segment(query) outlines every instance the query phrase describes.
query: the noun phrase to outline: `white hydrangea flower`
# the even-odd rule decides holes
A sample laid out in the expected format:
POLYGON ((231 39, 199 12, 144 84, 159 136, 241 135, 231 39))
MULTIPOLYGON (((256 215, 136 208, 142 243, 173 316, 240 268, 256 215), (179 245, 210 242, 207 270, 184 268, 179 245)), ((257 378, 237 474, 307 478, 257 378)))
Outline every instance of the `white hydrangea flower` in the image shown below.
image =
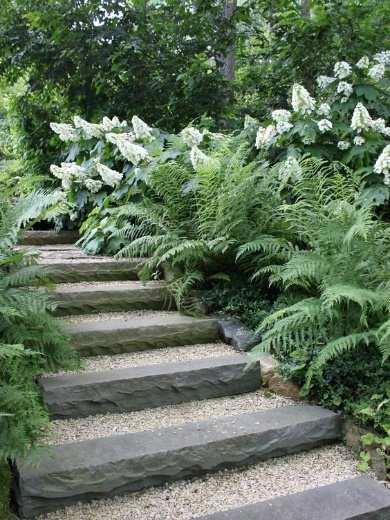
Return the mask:
POLYGON ((147 159, 149 156, 147 150, 141 146, 133 142, 135 136, 131 133, 123 133, 119 134, 115 133, 110 133, 106 134, 106 140, 116 145, 122 155, 133 164, 136 166, 143 160, 147 159))
POLYGON ((337 143, 337 147, 341 150, 345 150, 349 149, 351 145, 349 145, 351 144, 347 141, 342 140, 337 143))
POLYGON ((196 146, 191 147, 190 155, 190 159, 193 167, 195 171, 205 166, 210 162, 210 158, 196 146))
POLYGON ((279 178, 280 180, 284 179, 299 180, 302 178, 302 169, 298 160, 294 157, 290 156, 279 166, 279 178))
POLYGON ((362 103, 358 103, 355 108, 352 117, 351 124, 351 128, 359 133, 370 128, 372 124, 372 120, 370 115, 367 109, 362 103))
POLYGON ((378 53, 374 55, 374 60, 384 65, 389 65, 390 63, 390 50, 386 50, 378 53))
POLYGON ((57 178, 61 180, 63 189, 67 191, 72 187, 72 181, 81 182, 85 179, 86 173, 85 169, 75 163, 69 162, 62 162, 60 168, 56 165, 52 164, 50 168, 51 173, 57 178))
POLYGON ((110 120, 107 116, 103 117, 102 123, 98 126, 102 129, 104 133, 111 132, 113 129, 118 128, 122 128, 127 126, 127 121, 125 121, 125 120, 121 122, 117 116, 115 116, 111 119, 110 120))
POLYGON ((323 75, 321 75, 317 77, 316 81, 320 89, 323 90, 325 89, 334 82, 336 81, 336 78, 323 75))
POLYGON ((362 146, 365 142, 365 139, 361 136, 356 136, 354 139, 354 145, 358 146, 362 146))
POLYGON ((263 148, 267 148, 272 145, 276 137, 276 129, 274 125, 269 125, 269 126, 265 128, 263 127, 259 127, 256 137, 256 141, 255 145, 257 149, 263 148))
POLYGON ((244 129, 246 129, 253 126, 257 126, 258 124, 259 123, 257 119, 247 114, 246 113, 244 120, 244 129))
POLYGON ((305 136, 302 138, 302 142, 306 145, 310 145, 315 143, 315 136, 313 135, 309 136, 305 136))
POLYGON ((151 140, 153 137, 151 133, 152 129, 141 119, 137 116, 135 115, 132 119, 132 124, 136 138, 139 140, 151 140))
POLYGON ((299 112, 303 114, 307 114, 313 112, 315 108, 315 101, 308 92, 303 86, 298 84, 294 84, 292 94, 292 104, 294 112, 299 112))
POLYGON ((102 138, 103 134, 101 127, 99 124, 90 123, 78 116, 74 116, 73 121, 74 119, 74 126, 81 129, 86 139, 97 138, 102 138))
POLYGON ((59 139, 65 142, 77 142, 80 138, 79 134, 75 128, 72 125, 64 123, 57 123, 51 122, 50 127, 59 137, 59 139))
POLYGON ((202 142, 203 138, 203 134, 197 129, 193 127, 185 127, 180 133, 181 136, 184 142, 187 146, 191 148, 197 146, 202 142))
POLYGON ((385 65, 381 63, 375 65, 368 70, 368 76, 375 81, 379 81, 384 77, 385 73, 385 65))
POLYGON ((289 122, 291 118, 292 115, 290 111, 282 109, 278 109, 280 110, 274 110, 271 115, 272 119, 277 123, 285 122, 289 122))
POLYGON ((319 121, 318 120, 317 125, 321 133, 324 133, 332 129, 333 127, 333 125, 331 121, 327 119, 323 119, 319 121))
POLYGON ((379 119, 372 120, 371 126, 373 130, 379 133, 385 133, 386 131, 386 124, 384 119, 382 118, 377 118, 379 119))
POLYGON ((112 169, 100 163, 97 163, 96 166, 97 171, 101 177, 104 183, 112 187, 114 187, 118 185, 122 179, 123 175, 115 170, 112 169))
POLYGON ((369 67, 370 63, 370 61, 368 57, 367 56, 363 56, 356 64, 356 67, 360 69, 366 69, 369 67))
POLYGON ((384 174, 384 183, 390 187, 390 144, 385 147, 380 155, 377 160, 374 166, 374 171, 379 174, 384 174))
POLYGON ((330 105, 327 103, 321 103, 317 110, 318 115, 329 116, 331 109, 330 105))
POLYGON ((84 184, 88 191, 89 191, 92 193, 96 193, 100 191, 103 185, 103 184, 101 181, 89 178, 87 178, 84 184))
POLYGON ((281 121, 276 124, 276 131, 278 134, 282 134, 292 129, 294 125, 291 123, 287 121, 281 121))
POLYGON ((341 62, 337 62, 334 66, 334 72, 335 76, 339 79, 344 79, 350 75, 352 71, 352 67, 348 63, 344 61, 339 61, 341 62))
POLYGON ((384 131, 383 132, 384 135, 388 137, 390 137, 390 127, 385 127, 384 131))
POLYGON ((353 92, 353 87, 351 84, 344 81, 342 81, 338 83, 337 89, 337 93, 339 94, 343 94, 341 101, 343 103, 347 102, 349 98, 353 92))

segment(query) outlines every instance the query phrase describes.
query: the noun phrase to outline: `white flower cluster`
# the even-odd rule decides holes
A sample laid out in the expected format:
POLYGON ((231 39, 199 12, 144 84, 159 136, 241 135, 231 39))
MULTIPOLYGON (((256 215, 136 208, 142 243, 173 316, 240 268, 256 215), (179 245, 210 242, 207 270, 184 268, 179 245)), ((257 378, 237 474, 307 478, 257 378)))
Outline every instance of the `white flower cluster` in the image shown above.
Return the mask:
POLYGON ((276 128, 274 125, 270 125, 267 127, 262 127, 260 126, 257 132, 255 145, 257 149, 263 148, 267 148, 273 144, 276 138, 277 134, 276 128))
POLYGON ((320 115, 326 116, 326 117, 330 115, 331 109, 330 105, 327 103, 321 103, 317 110, 317 113, 320 115))
POLYGON ((337 147, 341 150, 344 150, 342 151, 349 149, 351 145, 350 144, 348 141, 342 140, 337 143, 337 147))
POLYGON ((308 92, 303 86, 298 84, 294 84, 292 94, 292 105, 294 112, 298 112, 304 115, 313 112, 315 108, 315 101, 308 92))
POLYGON ((192 148, 199 145, 202 141, 203 139, 203 135, 200 131, 193 127, 185 127, 180 133, 181 136, 184 142, 188 147, 192 148))
POLYGON ((353 88, 351 84, 347 82, 343 81, 342 81, 338 83, 338 84, 336 92, 343 95, 341 102, 343 103, 347 102, 349 98, 353 92, 353 88))
POLYGON ((366 69, 369 67, 370 63, 370 61, 368 57, 367 56, 363 56, 356 64, 356 67, 360 69, 366 69))
POLYGON ((64 123, 57 123, 51 122, 50 127, 59 137, 61 141, 68 142, 77 142, 79 139, 79 134, 72 125, 64 123))
POLYGON ((107 117, 103 117, 102 123, 100 125, 101 130, 105 133, 110 132, 114 129, 116 128, 120 128, 127 127, 127 121, 125 121, 125 120, 121 122, 117 116, 114 116, 111 120, 107 117))
POLYGON ((323 119, 319 121, 318 120, 317 125, 318 127, 320 132, 323 133, 324 133, 332 129, 333 127, 333 125, 331 121, 327 119, 323 119))
POLYGON ((101 177, 104 183, 112 187, 114 187, 118 185, 122 179, 123 175, 115 170, 112 169, 100 163, 97 163, 96 166, 97 171, 101 177))
POLYGON ((196 146, 191 147, 190 155, 190 159, 193 167, 196 172, 199 168, 205 167, 210 162, 210 158, 196 146))
POLYGON ((354 145, 357 146, 361 146, 365 143, 365 139, 361 136, 359 135, 354 138, 354 145))
POLYGON ((376 162, 374 166, 374 171, 379 174, 384 174, 384 183, 390 187, 390 145, 387 145, 383 150, 376 162))
POLYGON ((320 76, 318 76, 316 80, 319 87, 322 90, 326 89, 329 86, 334 82, 336 81, 336 78, 322 75, 320 76))
POLYGON ((347 62, 343 61, 339 62, 337 62, 334 66, 334 72, 335 76, 339 79, 344 79, 350 75, 352 71, 352 67, 347 62))
POLYGON ((384 77, 385 73, 385 65, 382 63, 380 63, 375 65, 368 70, 368 76, 375 81, 379 81, 384 77))
POLYGON ((271 115, 272 119, 277 123, 284 122, 289 122, 291 118, 292 115, 290 111, 282 109, 278 109, 280 110, 274 110, 271 115))
POLYGON ((88 191, 92 192, 90 193, 95 193, 99 192, 103 185, 103 182, 94 179, 88 178, 85 182, 84 184, 88 191))
POLYGON ((112 143, 116 145, 122 155, 128 160, 135 165, 138 165, 141 161, 146 159, 149 157, 148 153, 146 149, 139 145, 134 143, 134 135, 131 133, 107 133, 106 136, 107 141, 112 143))
POLYGON ((99 124, 90 123, 78 116, 74 116, 74 126, 80 129, 86 139, 96 138, 100 139, 103 135, 103 132, 99 124))
POLYGON ((85 169, 73 162, 62 162, 60 167, 56 165, 52 164, 50 168, 51 173, 57 178, 61 180, 62 186, 64 190, 69 190, 71 187, 73 181, 80 182, 86 181, 85 180, 87 173, 85 169))
POLYGON ((372 119, 367 109, 362 103, 358 103, 355 108, 352 117, 351 124, 351 128, 359 133, 363 131, 368 130, 372 125, 372 119))
POLYGON ((384 65, 390 65, 390 50, 386 50, 378 53, 374 55, 374 60, 384 65))
POLYGON ((152 129, 141 119, 137 116, 135 115, 132 119, 132 124, 136 138, 137 140, 141 140, 150 141, 153 137, 151 133, 152 129))

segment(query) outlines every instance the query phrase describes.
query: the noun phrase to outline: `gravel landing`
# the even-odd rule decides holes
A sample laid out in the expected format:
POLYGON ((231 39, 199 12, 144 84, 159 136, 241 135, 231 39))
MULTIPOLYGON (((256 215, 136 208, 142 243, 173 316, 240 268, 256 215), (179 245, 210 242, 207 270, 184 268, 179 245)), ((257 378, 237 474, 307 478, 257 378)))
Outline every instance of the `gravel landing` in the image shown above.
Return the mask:
POLYGON ((137 318, 156 317, 158 316, 165 317, 171 316, 178 313, 174 311, 164 311, 142 310, 137 311, 105 313, 77 315, 73 316, 68 316, 57 318, 67 323, 81 323, 85 321, 104 321, 114 319, 119 319, 123 321, 132 321, 137 318))
POLYGON ((190 520, 206 514, 229 509, 279 496, 303 491, 358 476, 356 461, 349 449, 340 444, 313 450, 309 452, 270 460, 239 470, 226 470, 200 478, 194 479, 117 497, 69 507, 64 510, 40 516, 38 520, 190 520))
POLYGON ((231 416, 244 413, 271 409, 283 406, 290 406, 296 403, 286 398, 274 395, 268 395, 262 390, 251 393, 180 404, 181 405, 171 405, 159 408, 142 410, 136 412, 100 415, 92 416, 80 419, 56 420, 51 422, 48 436, 45 440, 45 444, 56 445, 70 443, 90 439, 127 433, 151 430, 198 421, 207 420, 211 417, 231 416))
POLYGON ((56 292, 65 293, 83 290, 84 289, 90 291, 96 290, 97 291, 101 288, 107 289, 111 288, 116 289, 118 288, 123 289, 127 289, 158 288, 162 288, 166 286, 166 283, 163 281, 156 281, 155 280, 146 282, 140 281, 101 281, 70 283, 64 283, 56 284, 56 292))
POLYGON ((153 350, 107 356, 98 356, 86 358, 84 364, 84 372, 94 372, 121 368, 125 368, 164 363, 172 363, 197 359, 221 357, 231 354, 236 356, 237 352, 233 348, 223 343, 211 343, 209 344, 187 345, 179 347, 173 347, 157 349, 153 350))

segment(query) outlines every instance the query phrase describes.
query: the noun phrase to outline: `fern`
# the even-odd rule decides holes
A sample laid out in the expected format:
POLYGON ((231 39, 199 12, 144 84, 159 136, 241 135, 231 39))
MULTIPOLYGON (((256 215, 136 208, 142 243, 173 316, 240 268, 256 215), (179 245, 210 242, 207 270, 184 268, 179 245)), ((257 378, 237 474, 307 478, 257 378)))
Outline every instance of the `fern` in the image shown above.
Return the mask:
POLYGON ((240 254, 258 254, 264 261, 264 252, 268 261, 278 262, 261 268, 261 274, 269 276, 270 283, 276 283, 283 289, 300 289, 307 296, 296 303, 273 313, 263 321, 259 329, 263 335, 262 343, 254 353, 271 349, 280 359, 299 351, 307 353, 309 363, 304 391, 308 392, 327 364, 358 349, 363 345, 375 346, 384 360, 390 356, 390 250, 389 229, 378 220, 369 206, 359 207, 359 186, 354 175, 349 175, 337 165, 328 165, 322 161, 309 159, 302 162, 303 177, 293 187, 295 201, 280 206, 292 233, 296 235, 296 244, 289 248, 284 260, 279 255, 278 244, 282 244, 281 240, 269 241, 271 247, 263 245, 264 238, 260 236, 258 240, 247 244, 240 249, 240 254))
POLYGON ((68 339, 59 327, 59 323, 49 313, 52 307, 46 287, 47 283, 41 267, 36 264, 35 257, 15 248, 21 226, 51 212, 55 213, 56 196, 40 191, 21 200, 13 206, 6 202, 0 200, 0 462, 24 454, 37 442, 48 419, 47 414, 42 405, 36 382, 36 376, 44 371, 75 368, 79 365, 76 355, 70 348, 68 339))

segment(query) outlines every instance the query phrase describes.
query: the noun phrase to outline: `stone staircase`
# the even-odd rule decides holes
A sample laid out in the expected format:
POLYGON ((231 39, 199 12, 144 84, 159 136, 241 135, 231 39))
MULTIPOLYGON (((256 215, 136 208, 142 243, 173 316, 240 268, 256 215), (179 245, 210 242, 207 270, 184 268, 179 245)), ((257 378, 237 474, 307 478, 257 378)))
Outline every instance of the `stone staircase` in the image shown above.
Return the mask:
MULTIPOLYGON (((311 456, 322 457, 319 447, 339 442, 342 434, 340 416, 320 407, 294 403, 283 398, 267 397, 261 389, 260 365, 246 366, 246 356, 221 342, 218 324, 214 318, 190 318, 171 310, 164 282, 140 283, 137 278, 140 260, 118 261, 104 257, 88 257, 68 241, 73 238, 71 234, 59 235, 48 232, 27 234, 25 247, 33 247, 41 252, 40 261, 57 285, 53 296, 57 304, 56 311, 84 360, 84 370, 77 372, 42 376, 39 381, 44 401, 52 418, 52 438, 47 439, 48 446, 40 455, 39 460, 18 460, 15 466, 15 496, 21 518, 103 520, 176 519, 178 515, 163 513, 163 501, 157 514, 143 509, 140 516, 126 504, 117 512, 116 496, 139 496, 157 485, 156 492, 185 479, 223 475, 224 468, 236 473, 239 482, 243 483, 244 468, 261 464, 274 457, 311 456), (96 499, 94 512, 80 509, 96 499)), ((234 503, 239 509, 230 508, 222 504, 204 510, 208 519, 307 520, 390 519, 390 492, 378 483, 365 477, 355 478, 342 468, 337 468, 337 473, 328 486, 313 485, 308 491, 286 494, 284 489, 276 489, 275 495, 285 496, 257 502, 251 498, 249 506, 239 496, 234 503)), ((181 518, 202 518, 201 507, 194 504, 181 518)))

